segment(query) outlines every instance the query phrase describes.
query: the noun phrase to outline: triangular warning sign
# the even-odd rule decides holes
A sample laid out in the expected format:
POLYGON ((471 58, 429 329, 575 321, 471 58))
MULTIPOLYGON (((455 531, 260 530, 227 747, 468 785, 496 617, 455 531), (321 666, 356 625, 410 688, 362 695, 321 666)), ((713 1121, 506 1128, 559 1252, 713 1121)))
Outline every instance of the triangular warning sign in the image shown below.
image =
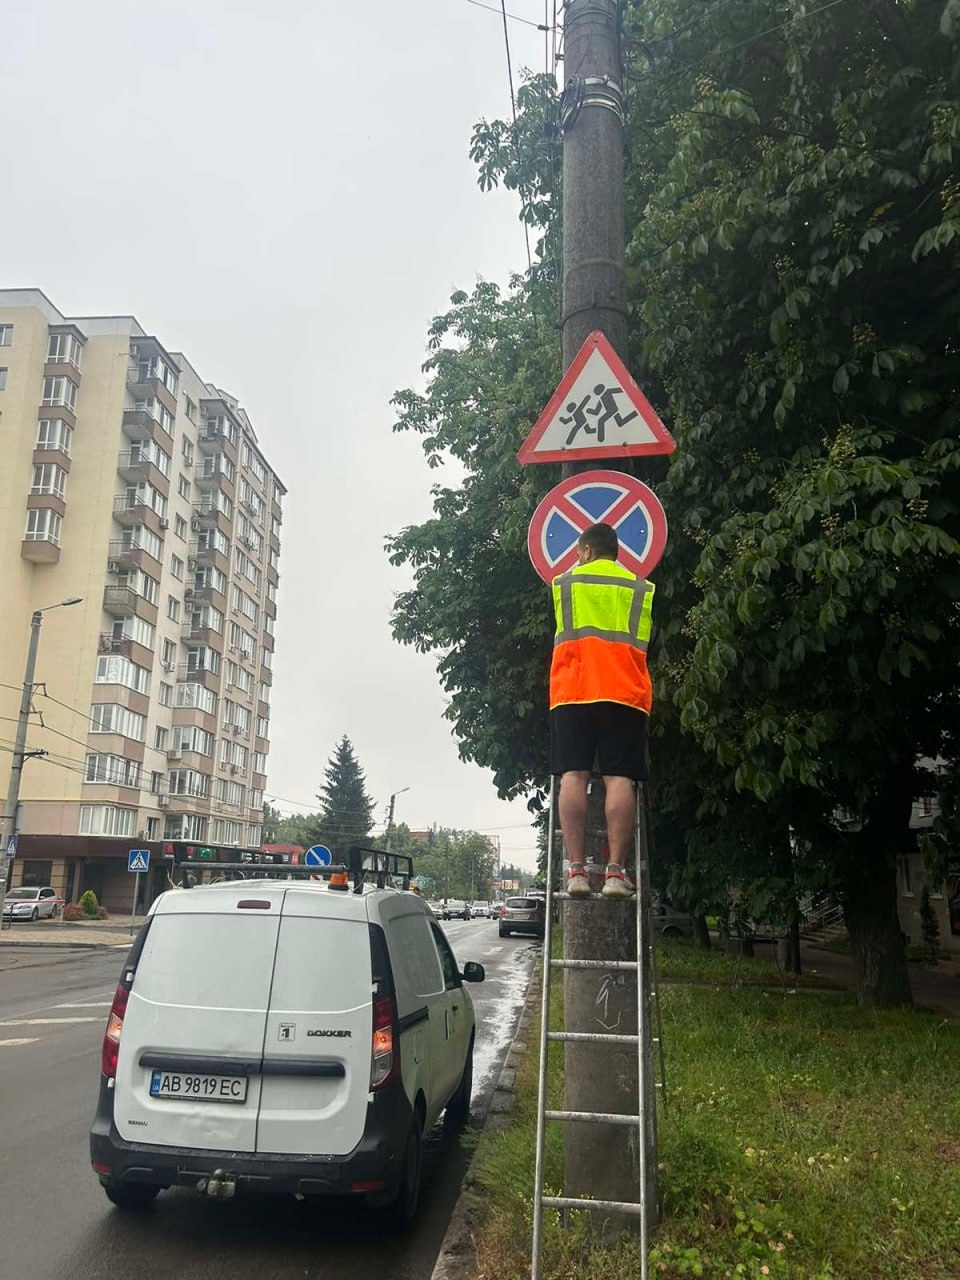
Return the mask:
POLYGON ((676 443, 604 334, 595 330, 587 338, 517 455, 520 464, 606 459, 673 453, 676 443))

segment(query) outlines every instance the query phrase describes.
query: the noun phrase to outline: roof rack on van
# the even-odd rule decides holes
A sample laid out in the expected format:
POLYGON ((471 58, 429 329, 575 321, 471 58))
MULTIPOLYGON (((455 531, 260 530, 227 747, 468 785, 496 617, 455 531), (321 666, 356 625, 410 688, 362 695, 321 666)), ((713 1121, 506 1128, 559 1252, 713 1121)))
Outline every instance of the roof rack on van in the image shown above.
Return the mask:
POLYGON ((380 849, 358 845, 352 845, 349 850, 349 873, 354 882, 354 893, 360 893, 367 878, 374 877, 378 888, 386 887, 387 877, 401 877, 403 889, 408 889, 413 877, 413 856, 393 853, 380 849))

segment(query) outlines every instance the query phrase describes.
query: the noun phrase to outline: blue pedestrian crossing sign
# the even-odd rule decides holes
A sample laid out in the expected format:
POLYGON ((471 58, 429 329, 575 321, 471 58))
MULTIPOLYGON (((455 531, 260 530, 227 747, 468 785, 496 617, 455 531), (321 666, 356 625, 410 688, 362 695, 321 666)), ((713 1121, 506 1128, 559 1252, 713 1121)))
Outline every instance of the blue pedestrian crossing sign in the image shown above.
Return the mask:
POLYGON ((304 856, 304 861, 307 866, 330 866, 332 859, 330 848, 318 844, 310 848, 304 856))
POLYGON ((140 873, 147 872, 149 867, 150 854, 150 850, 128 850, 128 872, 135 873, 140 873))

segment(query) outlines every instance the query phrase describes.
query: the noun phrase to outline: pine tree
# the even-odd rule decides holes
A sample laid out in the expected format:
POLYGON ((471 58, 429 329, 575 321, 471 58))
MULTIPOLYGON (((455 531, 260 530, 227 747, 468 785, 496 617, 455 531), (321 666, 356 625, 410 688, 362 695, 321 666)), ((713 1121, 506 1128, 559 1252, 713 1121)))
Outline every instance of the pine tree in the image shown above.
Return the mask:
POLYGON ((368 841, 373 821, 373 802, 366 790, 365 775, 349 738, 345 733, 329 760, 317 798, 320 802, 319 822, 312 834, 313 841, 328 846, 337 859, 345 857, 350 845, 368 841))

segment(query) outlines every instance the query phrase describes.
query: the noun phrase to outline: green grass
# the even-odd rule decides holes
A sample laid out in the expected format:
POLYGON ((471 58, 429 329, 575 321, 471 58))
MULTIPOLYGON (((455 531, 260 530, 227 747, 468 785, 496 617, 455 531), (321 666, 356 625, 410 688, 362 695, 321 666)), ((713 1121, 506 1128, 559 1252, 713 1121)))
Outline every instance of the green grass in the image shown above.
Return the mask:
POLYGON ((775 986, 832 987, 832 983, 818 975, 803 974, 798 981, 795 975, 782 973, 778 968, 776 945, 768 943, 756 944, 754 957, 731 957, 715 946, 709 950, 704 950, 686 942, 661 941, 657 949, 659 977, 666 982, 680 981, 704 983, 775 986))
MULTIPOLYGON (((957 1280, 960 1263, 960 1026, 920 1012, 863 1012, 848 996, 794 995, 743 988, 674 985, 661 989, 670 1105, 660 1121, 662 1223, 654 1237, 650 1276, 798 1280, 957 1280)), ((474 1169, 490 1211, 476 1238, 483 1280, 518 1280, 529 1275, 537 1067, 535 1047, 518 1073, 514 1123, 506 1133, 482 1137, 474 1169)), ((637 1280, 640 1260, 635 1238, 604 1248, 583 1219, 565 1228, 550 1210, 545 1215, 545 1280, 637 1280)), ((559 1125, 550 1125, 546 1177, 553 1189, 562 1186, 562 1138, 559 1125)), ((559 1103, 562 1090, 562 1046, 551 1046, 551 1101, 559 1103)), ((561 998, 557 985, 553 1021, 559 1028, 561 998)), ((715 957, 724 961, 731 977, 737 960, 715 957)))

